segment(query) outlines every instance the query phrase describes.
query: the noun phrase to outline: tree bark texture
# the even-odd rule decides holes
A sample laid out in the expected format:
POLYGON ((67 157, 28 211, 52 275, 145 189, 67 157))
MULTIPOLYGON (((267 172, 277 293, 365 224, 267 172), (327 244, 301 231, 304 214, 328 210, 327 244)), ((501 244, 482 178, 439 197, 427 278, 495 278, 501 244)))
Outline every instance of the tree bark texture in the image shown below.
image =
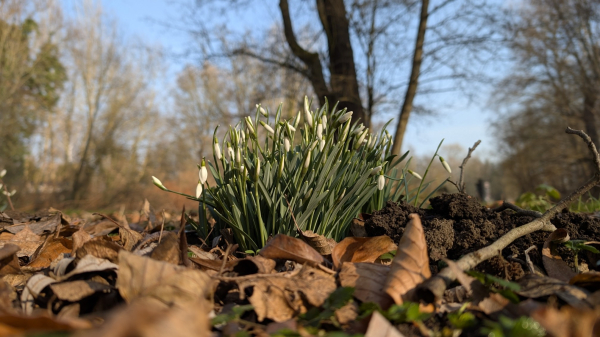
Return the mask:
POLYGON ((404 135, 413 107, 413 102, 416 95, 423 55, 423 48, 427 26, 429 4, 429 0, 422 0, 422 5, 420 15, 420 19, 417 34, 414 53, 412 63, 411 73, 403 104, 400 113, 393 144, 392 150, 392 154, 400 155, 404 135))

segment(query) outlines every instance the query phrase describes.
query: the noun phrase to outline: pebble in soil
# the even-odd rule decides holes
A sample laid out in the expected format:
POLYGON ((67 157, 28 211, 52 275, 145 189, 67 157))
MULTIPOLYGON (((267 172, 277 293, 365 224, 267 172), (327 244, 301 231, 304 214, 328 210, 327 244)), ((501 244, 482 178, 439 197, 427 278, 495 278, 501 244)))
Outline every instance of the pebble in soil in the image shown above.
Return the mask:
MULTIPOLYGON (((535 219, 530 216, 518 215, 512 210, 497 212, 481 205, 478 200, 467 194, 446 194, 430 199, 431 209, 419 209, 409 204, 389 202, 383 209, 375 212, 364 224, 368 236, 389 235, 395 242, 399 242, 408 221, 408 214, 417 213, 421 216, 429 252, 431 271, 436 273, 442 265, 442 258, 456 260, 466 254, 491 244, 504 234, 516 227, 524 225, 535 219)), ((538 248, 528 253, 534 264, 542 267, 541 252, 543 244, 549 233, 538 231, 520 238, 516 240, 502 251, 502 255, 480 264, 476 269, 493 275, 514 281, 524 275, 525 261, 524 251, 534 245, 538 248)), ((554 216, 550 221, 558 228, 564 228, 569 232, 571 239, 594 241, 600 241, 600 219, 587 214, 566 212, 554 216)), ((572 266, 573 255, 567 248, 560 248, 559 253, 572 266)), ((579 259, 586 260, 584 255, 579 259)))

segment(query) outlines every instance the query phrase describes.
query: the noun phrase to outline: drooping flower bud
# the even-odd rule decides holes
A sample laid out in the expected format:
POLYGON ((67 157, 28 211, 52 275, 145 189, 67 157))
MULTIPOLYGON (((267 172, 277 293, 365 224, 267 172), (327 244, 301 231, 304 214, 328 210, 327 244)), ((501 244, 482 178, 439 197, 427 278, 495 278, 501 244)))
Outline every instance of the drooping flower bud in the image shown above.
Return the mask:
POLYGON ((284 162, 285 164, 284 158, 282 155, 280 158, 278 172, 278 176, 281 177, 284 169, 284 162))
POLYGON ((382 167, 383 166, 378 166, 376 167, 372 169, 371 168, 370 174, 371 176, 377 174, 381 171, 382 167))
POLYGON ((422 176, 415 172, 409 169, 408 172, 408 173, 412 175, 416 178, 420 180, 422 180, 422 176))
POLYGON ((152 176, 152 178, 154 185, 155 185, 159 188, 163 190, 167 190, 167 189, 162 183, 159 179, 154 176, 152 176))
POLYGON ((205 158, 203 158, 199 169, 199 179, 202 184, 206 183, 208 175, 207 169, 206 167, 205 158))
POLYGON ((213 152, 217 159, 217 160, 221 160, 222 156, 222 155, 219 143, 217 138, 215 136, 213 144, 213 152))
POLYGON ((234 151, 231 146, 229 142, 227 142, 227 150, 229 157, 230 160, 234 160, 235 159, 235 155, 234 151))
POLYGON ((445 159, 443 157, 439 156, 439 159, 445 170, 449 173, 451 173, 452 172, 450 166, 446 160, 445 162, 445 159))
POLYGON ((325 139, 321 139, 320 143, 319 150, 322 152, 326 144, 326 143, 325 139))
POLYGON ((237 164, 240 165, 241 165, 242 160, 241 155, 241 151, 239 147, 238 147, 236 151, 236 155, 235 159, 237 164))
POLYGON ((286 136, 284 139, 284 148, 286 152, 289 152, 291 146, 290 141, 286 136))
POLYGON ((358 150, 363 143, 365 139, 368 132, 368 128, 364 130, 360 135, 354 146, 355 150, 358 150))
POLYGON ((351 119, 353 113, 354 112, 350 111, 342 115, 338 120, 339 123, 342 124, 351 119))
POLYGON ((323 115, 321 119, 324 131, 327 127, 327 116, 325 115, 323 115))
POLYGON ((312 129, 313 123, 313 117, 311 111, 310 113, 308 98, 306 95, 304 98, 304 113, 305 123, 308 124, 312 129))
POLYGON ((0 171, 0 178, 2 178, 6 175, 7 171, 8 170, 4 169, 0 171))
POLYGON ((302 174, 305 174, 307 171, 309 167, 311 159, 311 150, 309 149, 305 158, 302 169, 302 174))
POLYGON ((286 128, 287 126, 288 130, 290 133, 291 134, 295 132, 296 132, 296 128, 290 124, 288 123, 286 123, 286 128))
POLYGON ((350 127, 350 121, 347 121, 345 126, 342 132, 342 135, 340 141, 343 142, 347 139, 348 134, 350 127))
POLYGON ((377 186, 378 190, 382 191, 385 185, 385 178, 382 171, 379 176, 377 180, 377 186))
POLYGON ((256 133, 251 119, 248 115, 248 117, 245 117, 245 119, 246 125, 251 135, 256 135, 256 133))
POLYGON ((196 198, 199 199, 202 194, 203 190, 203 184, 199 181, 196 187, 196 198))
POLYGON ((359 126, 354 129, 351 133, 353 135, 357 135, 361 133, 364 129, 365 128, 363 124, 361 123, 359 126))
POLYGON ((295 118, 293 123, 294 131, 295 133, 295 128, 297 128, 299 124, 301 116, 301 112, 299 110, 295 118))
POLYGON ((256 104, 256 107, 259 111, 264 117, 268 117, 268 112, 260 105, 262 104, 256 104))
POLYGON ((255 172, 255 180, 258 181, 260 172, 260 159, 257 155, 256 167, 255 172))
POLYGON ((267 124, 262 121, 260 121, 260 123, 269 133, 274 135, 275 132, 273 128, 267 124))
POLYGON ((320 139, 322 139, 323 135, 323 126, 322 122, 319 122, 317 126, 317 137, 320 139))

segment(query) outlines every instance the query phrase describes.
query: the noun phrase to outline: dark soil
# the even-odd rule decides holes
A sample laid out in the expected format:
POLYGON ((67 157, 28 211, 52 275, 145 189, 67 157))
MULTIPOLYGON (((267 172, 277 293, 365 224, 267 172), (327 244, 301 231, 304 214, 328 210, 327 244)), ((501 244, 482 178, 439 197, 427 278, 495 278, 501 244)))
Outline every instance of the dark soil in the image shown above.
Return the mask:
MULTIPOLYGON (((498 212, 481 205, 476 199, 464 194, 444 194, 430 200, 431 209, 419 209, 405 203, 389 203, 381 210, 376 212, 364 223, 368 236, 389 235, 395 242, 399 242, 408 221, 408 214, 417 213, 421 216, 429 252, 431 270, 434 274, 445 265, 441 259, 446 258, 457 260, 462 256, 492 243, 504 234, 514 228, 531 222, 534 218, 530 216, 517 215, 512 209, 498 212)), ((518 239, 502 251, 502 255, 480 264, 477 270, 514 281, 524 275, 526 268, 524 251, 533 245, 538 248, 529 253, 530 257, 535 265, 542 266, 541 251, 543 244, 549 232, 536 232, 518 239)), ((600 219, 587 214, 566 211, 555 216, 551 221, 557 228, 566 228, 571 238, 592 241, 600 241, 600 219)), ((569 265, 573 263, 572 254, 567 248, 560 248, 559 252, 569 265)), ((580 260, 589 264, 584 254, 580 254, 580 260)), ((590 269, 595 266, 590 264, 590 269)))

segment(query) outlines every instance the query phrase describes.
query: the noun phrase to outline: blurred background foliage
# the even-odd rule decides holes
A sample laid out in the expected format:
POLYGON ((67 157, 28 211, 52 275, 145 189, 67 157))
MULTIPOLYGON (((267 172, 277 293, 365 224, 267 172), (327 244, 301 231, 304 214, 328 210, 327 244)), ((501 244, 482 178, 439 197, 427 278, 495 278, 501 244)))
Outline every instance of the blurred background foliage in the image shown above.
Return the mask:
MULTIPOLYGON (((19 191, 12 198, 17 209, 30 210, 49 206, 64 209, 120 207, 138 208, 145 197, 157 208, 179 208, 186 200, 153 189, 150 176, 160 176, 167 187, 194 194, 197 171, 195 164, 211 153, 212 132, 217 125, 235 124, 261 104, 273 110, 282 102, 284 118, 292 117, 301 107, 304 93, 320 104, 326 99, 356 112, 354 116, 375 132, 391 117, 396 153, 412 150, 402 143, 407 123, 423 116, 438 117, 435 102, 446 99, 448 93, 470 99, 487 100, 495 112, 489 119, 495 134, 494 155, 483 158, 476 151, 466 170, 467 193, 475 195, 484 180, 491 191, 488 202, 503 199, 516 200, 525 192, 533 193, 521 202, 553 201, 547 192, 535 192, 542 183, 565 195, 591 176, 593 166, 582 143, 562 132, 567 125, 587 132, 598 145, 598 109, 600 94, 600 0, 529 0, 518 2, 475 0, 367 0, 267 1, 274 15, 258 17, 262 24, 243 26, 234 18, 255 16, 253 2, 238 0, 179 1, 172 4, 181 12, 178 20, 157 19, 156 25, 186 38, 185 59, 142 37, 125 34, 121 23, 102 9, 102 1, 0 0, 0 169, 6 169, 5 189, 19 191), (172 63, 186 64, 175 77, 165 75, 172 63)), ((452 166, 455 181, 467 149, 449 143, 438 151, 452 166)), ((423 172, 436 148, 418 150, 410 165, 414 171, 423 172)), ((428 178, 442 181, 448 176, 441 165, 432 165, 428 178)), ((452 184, 445 184, 442 192, 456 192, 452 184)), ((597 200, 598 190, 588 197, 597 200)))

